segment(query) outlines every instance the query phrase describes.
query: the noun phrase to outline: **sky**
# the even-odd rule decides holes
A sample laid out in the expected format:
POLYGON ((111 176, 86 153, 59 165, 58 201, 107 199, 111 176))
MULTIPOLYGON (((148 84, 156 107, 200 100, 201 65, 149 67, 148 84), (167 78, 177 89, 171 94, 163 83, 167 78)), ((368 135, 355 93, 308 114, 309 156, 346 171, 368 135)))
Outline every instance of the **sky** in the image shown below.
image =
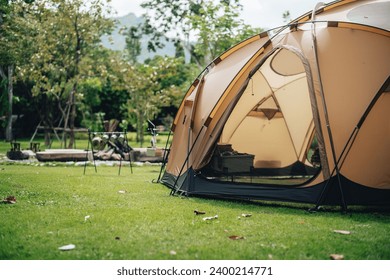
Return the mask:
MULTIPOLYGON (((320 0, 241 0, 240 2, 243 6, 242 18, 245 22, 253 27, 259 27, 269 29, 283 25, 283 13, 288 10, 290 13, 292 20, 307 12, 312 10, 319 1, 320 0)), ((131 12, 138 16, 142 15, 144 11, 139 5, 145 0, 112 0, 111 5, 117 13, 117 16, 122 16, 131 12)), ((322 1, 326 3, 331 1, 322 1)))

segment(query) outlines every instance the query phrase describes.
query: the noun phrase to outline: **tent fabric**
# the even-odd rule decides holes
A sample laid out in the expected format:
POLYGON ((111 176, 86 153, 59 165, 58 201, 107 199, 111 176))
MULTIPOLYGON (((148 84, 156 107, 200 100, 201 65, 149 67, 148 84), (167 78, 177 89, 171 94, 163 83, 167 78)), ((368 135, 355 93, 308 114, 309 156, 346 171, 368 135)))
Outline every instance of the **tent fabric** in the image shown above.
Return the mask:
POLYGON ((172 128, 174 134, 166 167, 161 182, 174 190, 189 195, 208 195, 318 203, 331 203, 338 202, 355 204, 390 203, 390 135, 389 90, 390 63, 385 62, 390 56, 390 36, 388 16, 390 9, 390 1, 348 1, 332 2, 304 15, 282 28, 273 36, 266 32, 250 38, 234 46, 213 61, 197 78, 186 94, 175 118, 172 128), (220 149, 230 147, 221 153, 220 149))

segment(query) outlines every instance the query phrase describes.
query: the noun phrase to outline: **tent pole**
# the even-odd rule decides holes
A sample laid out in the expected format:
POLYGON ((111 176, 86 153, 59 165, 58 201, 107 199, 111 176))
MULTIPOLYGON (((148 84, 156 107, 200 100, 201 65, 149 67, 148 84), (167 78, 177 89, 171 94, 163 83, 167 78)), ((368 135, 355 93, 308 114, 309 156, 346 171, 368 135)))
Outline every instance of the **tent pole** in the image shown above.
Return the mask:
POLYGON ((159 175, 157 180, 152 180, 153 183, 159 183, 161 178, 162 173, 165 167, 168 160, 169 151, 167 151, 167 149, 168 145, 172 130, 170 130, 168 136, 165 146, 164 151, 163 161, 160 170, 159 175))
MULTIPOLYGON (((332 155, 339 186, 341 197, 341 204, 343 211, 347 212, 347 207, 342 187, 339 168, 338 163, 336 158, 334 142, 328 114, 328 111, 325 98, 324 93, 321 75, 317 50, 317 43, 315 27, 315 17, 316 11, 325 4, 321 2, 314 7, 312 14, 312 33, 311 31, 312 37, 313 47, 315 58, 316 63, 319 82, 320 88, 320 93, 323 105, 325 120, 329 138, 331 147, 332 155)), ((331 178, 330 176, 329 182, 331 178)))
POLYGON ((178 180, 181 175, 183 171, 185 166, 187 163, 189 159, 190 154, 191 154, 194 147, 196 143, 199 138, 200 135, 204 128, 204 126, 202 126, 189 151, 187 154, 186 158, 184 162, 176 179, 172 189, 170 193, 170 195, 175 195, 178 190, 176 187, 178 180))

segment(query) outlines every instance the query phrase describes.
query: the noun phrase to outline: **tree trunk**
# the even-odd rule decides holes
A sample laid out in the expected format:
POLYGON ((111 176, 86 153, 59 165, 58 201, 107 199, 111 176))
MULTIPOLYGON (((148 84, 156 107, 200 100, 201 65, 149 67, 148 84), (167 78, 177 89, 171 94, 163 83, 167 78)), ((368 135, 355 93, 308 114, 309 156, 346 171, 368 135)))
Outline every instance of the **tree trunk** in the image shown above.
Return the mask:
POLYGON ((13 99, 13 74, 14 66, 10 64, 7 68, 7 73, 5 73, 4 68, 0 66, 0 74, 1 78, 7 81, 7 87, 8 105, 8 109, 6 114, 7 118, 7 125, 5 131, 6 141, 10 141, 9 142, 13 140, 12 129, 13 99))
POLYGON ((76 108, 75 95, 76 85, 74 85, 74 87, 71 93, 70 103, 71 109, 69 127, 70 128, 69 135, 69 141, 68 148, 71 149, 74 147, 75 140, 74 127, 76 115, 76 108))
POLYGON ((143 127, 144 118, 142 113, 138 113, 137 120, 137 142, 141 143, 140 144, 140 147, 143 147, 144 138, 144 134, 143 127))
POLYGON ((75 139, 74 131, 76 114, 76 105, 75 98, 77 90, 78 83, 77 80, 78 80, 77 76, 79 73, 79 66, 81 58, 80 56, 81 50, 81 44, 82 38, 79 32, 78 19, 79 19, 78 14, 76 14, 74 24, 74 28, 76 35, 76 50, 75 54, 73 78, 76 77, 71 93, 69 107, 70 105, 70 119, 69 126, 70 130, 69 135, 69 141, 68 148, 72 148, 74 147, 75 139))
POLYGON ((13 102, 13 70, 14 66, 13 65, 9 65, 11 66, 8 66, 8 109, 7 118, 8 116, 6 131, 6 141, 10 141, 9 142, 13 140, 12 126, 13 102))

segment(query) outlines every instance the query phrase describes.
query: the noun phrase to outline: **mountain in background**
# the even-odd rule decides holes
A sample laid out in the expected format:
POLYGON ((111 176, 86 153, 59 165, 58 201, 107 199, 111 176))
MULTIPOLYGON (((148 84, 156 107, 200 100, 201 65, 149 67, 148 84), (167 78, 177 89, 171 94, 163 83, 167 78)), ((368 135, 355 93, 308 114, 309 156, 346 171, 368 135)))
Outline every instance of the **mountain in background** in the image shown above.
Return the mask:
MULTIPOLYGON (((107 48, 113 50, 119 51, 123 51, 126 45, 125 36, 120 33, 132 26, 137 26, 144 21, 142 17, 138 17, 132 13, 128 13, 130 14, 121 17, 113 18, 117 23, 111 35, 106 35, 102 36, 102 45, 107 48)), ((165 46, 163 49, 159 49, 157 53, 147 51, 147 46, 148 38, 144 35, 141 40, 141 53, 138 57, 138 62, 143 62, 145 59, 155 57, 153 56, 158 55, 165 56, 163 55, 174 56, 175 54, 175 48, 172 42, 164 42, 165 46)))

